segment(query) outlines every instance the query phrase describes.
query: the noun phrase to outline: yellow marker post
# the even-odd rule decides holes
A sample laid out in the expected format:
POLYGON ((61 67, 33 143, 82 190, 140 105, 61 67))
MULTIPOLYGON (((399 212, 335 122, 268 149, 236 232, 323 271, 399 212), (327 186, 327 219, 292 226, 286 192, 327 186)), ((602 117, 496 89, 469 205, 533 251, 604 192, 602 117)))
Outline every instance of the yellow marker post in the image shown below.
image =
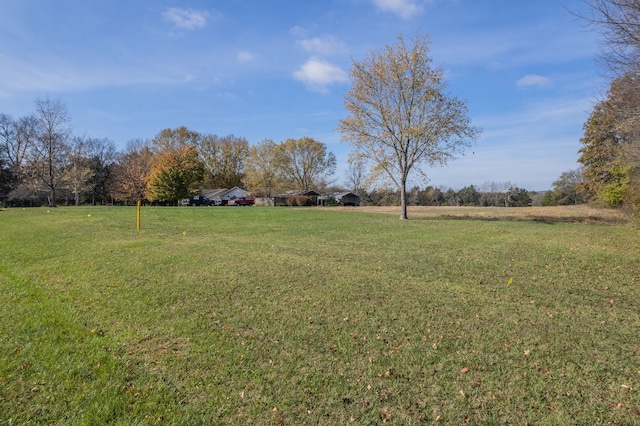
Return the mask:
POLYGON ((137 229, 139 230, 141 227, 141 201, 138 201, 137 206, 137 229))

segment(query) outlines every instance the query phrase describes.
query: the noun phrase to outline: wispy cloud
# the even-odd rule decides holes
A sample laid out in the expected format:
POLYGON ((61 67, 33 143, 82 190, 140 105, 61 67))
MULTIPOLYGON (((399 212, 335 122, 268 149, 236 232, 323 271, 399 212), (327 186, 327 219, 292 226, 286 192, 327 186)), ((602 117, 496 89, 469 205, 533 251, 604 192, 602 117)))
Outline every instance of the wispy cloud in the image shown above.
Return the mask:
POLYGON ((237 57, 238 62, 244 63, 249 62, 254 59, 254 55, 253 54, 247 51, 242 50, 238 52, 237 57))
POLYGON ((552 82, 550 78, 538 75, 533 74, 529 74, 519 79, 516 83, 518 87, 527 87, 531 86, 544 87, 551 85, 552 82))
POLYGON ((424 10, 422 6, 417 0, 371 0, 381 11, 393 13, 404 19, 409 19, 419 14, 424 10))
POLYGON ((134 63, 120 64, 109 67, 89 62, 80 67, 60 58, 43 53, 38 60, 25 61, 0 54, 0 62, 7 66, 0 67, 0 93, 7 92, 67 92, 82 91, 105 87, 119 87, 152 84, 172 85, 187 83, 194 79, 193 75, 183 69, 173 69, 157 65, 163 62, 153 60, 149 63, 134 63), (42 68, 40 61, 45 61, 48 65, 46 69, 42 68))
POLYGON ((207 11, 194 10, 189 8, 188 9, 180 8, 167 8, 163 14, 164 20, 173 23, 176 28, 187 30, 197 30, 206 27, 209 14, 207 11))
POLYGON ((347 52, 347 48, 345 44, 333 36, 329 35, 329 36, 310 38, 312 39, 306 39, 298 40, 297 43, 300 46, 306 51, 314 54, 318 54, 326 56, 347 52))
POLYGON ((321 59, 311 58, 293 73, 294 78, 302 82, 312 90, 323 92, 327 92, 327 86, 337 83, 348 81, 347 73, 338 66, 321 59))

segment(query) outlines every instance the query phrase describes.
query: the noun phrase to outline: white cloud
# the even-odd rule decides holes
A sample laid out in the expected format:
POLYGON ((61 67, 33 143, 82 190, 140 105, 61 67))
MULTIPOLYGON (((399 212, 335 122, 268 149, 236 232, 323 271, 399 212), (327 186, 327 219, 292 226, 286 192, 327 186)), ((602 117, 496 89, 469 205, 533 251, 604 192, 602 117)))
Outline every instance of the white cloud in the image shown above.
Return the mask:
POLYGON ((422 12, 423 8, 416 0, 372 0, 375 5, 382 11, 394 13, 404 19, 409 19, 422 12))
POLYGON ((532 74, 529 75, 526 75, 518 80, 516 84, 519 87, 527 87, 532 86, 545 87, 551 85, 551 79, 543 76, 532 74))
POLYGON ((178 28, 188 30, 194 30, 206 27, 209 13, 205 11, 200 11, 191 9, 177 8, 167 8, 162 16, 165 20, 173 23, 178 28))
POLYGON ((295 79, 301 81, 310 88, 322 92, 326 92, 326 86, 336 83, 344 82, 348 80, 347 73, 338 66, 323 60, 312 58, 305 63, 297 70, 293 74, 295 79))
POLYGON ((342 53, 348 51, 344 43, 332 36, 325 36, 321 38, 317 37, 309 39, 298 40, 297 44, 301 46, 305 51, 316 54, 324 55, 326 56, 338 53, 342 53))
POLYGON ((309 34, 309 30, 303 27, 296 25, 297 26, 291 27, 289 31, 292 36, 299 38, 305 37, 309 34))
POLYGON ((251 53, 247 51, 239 51, 237 55, 237 58, 238 62, 245 63, 251 61, 254 57, 255 56, 251 53))

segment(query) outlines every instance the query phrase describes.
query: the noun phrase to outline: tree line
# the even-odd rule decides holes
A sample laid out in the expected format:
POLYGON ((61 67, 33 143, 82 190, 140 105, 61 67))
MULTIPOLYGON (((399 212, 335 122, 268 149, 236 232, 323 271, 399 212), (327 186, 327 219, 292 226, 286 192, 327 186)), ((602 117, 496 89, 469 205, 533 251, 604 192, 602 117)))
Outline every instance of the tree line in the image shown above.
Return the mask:
MULTIPOLYGON (((452 188, 444 186, 427 186, 422 188, 416 185, 406 190, 405 197, 406 204, 410 206, 466 206, 489 207, 525 207, 533 205, 542 205, 545 194, 520 188, 509 182, 488 182, 479 186, 471 185, 462 188, 456 191, 452 188)), ((376 188, 371 190, 361 189, 358 193, 361 199, 361 205, 381 206, 396 205, 400 206, 402 196, 400 190, 388 188, 376 188)))
MULTIPOLYGON (((361 161, 351 161, 343 186, 331 180, 336 168, 336 156, 328 151, 325 144, 308 137, 289 139, 279 143, 266 139, 252 146, 245 138, 232 135, 203 134, 184 127, 163 130, 150 140, 132 139, 121 152, 110 139, 74 135, 71 130, 70 117, 65 104, 59 99, 36 99, 34 114, 16 119, 6 114, 0 114, 0 200, 6 205, 31 206, 65 204, 134 204, 139 200, 152 203, 177 204, 180 199, 195 195, 205 188, 228 188, 239 186, 250 190, 253 195, 270 197, 289 189, 311 189, 330 192, 347 190, 359 195, 362 205, 402 205, 402 190, 371 186, 369 176, 361 161)), ((573 180, 569 179, 560 189, 543 194, 521 188, 510 182, 488 182, 479 186, 470 185, 458 190, 442 186, 413 187, 404 191, 406 205, 522 207, 532 205, 574 204, 585 200, 565 195, 572 191, 573 180)))
POLYGON ((34 113, 24 117, 15 118, 7 114, 0 114, 0 200, 3 204, 29 206, 67 204, 130 204, 141 200, 153 203, 176 204, 180 199, 192 196, 205 188, 228 188, 240 186, 250 189, 256 196, 269 196, 284 189, 327 188, 336 168, 336 158, 323 143, 308 137, 286 140, 279 143, 266 139, 252 146, 245 138, 229 135, 202 134, 183 127, 162 130, 151 140, 136 139, 129 141, 123 151, 119 152, 111 140, 74 135, 71 129, 69 113, 65 104, 59 99, 36 99, 34 113))
POLYGON ((636 0, 584 0, 592 14, 579 16, 602 34, 603 40, 600 62, 610 77, 607 91, 594 105, 587 120, 584 124, 578 161, 582 166, 578 169, 563 173, 554 184, 554 194, 559 201, 571 199, 609 207, 622 207, 637 211, 640 206, 640 36, 640 2, 636 0))

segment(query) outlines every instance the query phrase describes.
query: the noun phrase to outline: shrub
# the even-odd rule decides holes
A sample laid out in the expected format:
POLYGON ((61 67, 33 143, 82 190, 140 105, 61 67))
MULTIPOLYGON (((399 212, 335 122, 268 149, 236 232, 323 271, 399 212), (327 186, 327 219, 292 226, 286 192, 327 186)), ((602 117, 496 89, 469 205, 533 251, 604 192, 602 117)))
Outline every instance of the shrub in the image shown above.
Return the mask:
POLYGON ((290 206, 306 206, 310 205, 310 202, 309 197, 305 196, 292 196, 287 198, 287 205, 290 206))

